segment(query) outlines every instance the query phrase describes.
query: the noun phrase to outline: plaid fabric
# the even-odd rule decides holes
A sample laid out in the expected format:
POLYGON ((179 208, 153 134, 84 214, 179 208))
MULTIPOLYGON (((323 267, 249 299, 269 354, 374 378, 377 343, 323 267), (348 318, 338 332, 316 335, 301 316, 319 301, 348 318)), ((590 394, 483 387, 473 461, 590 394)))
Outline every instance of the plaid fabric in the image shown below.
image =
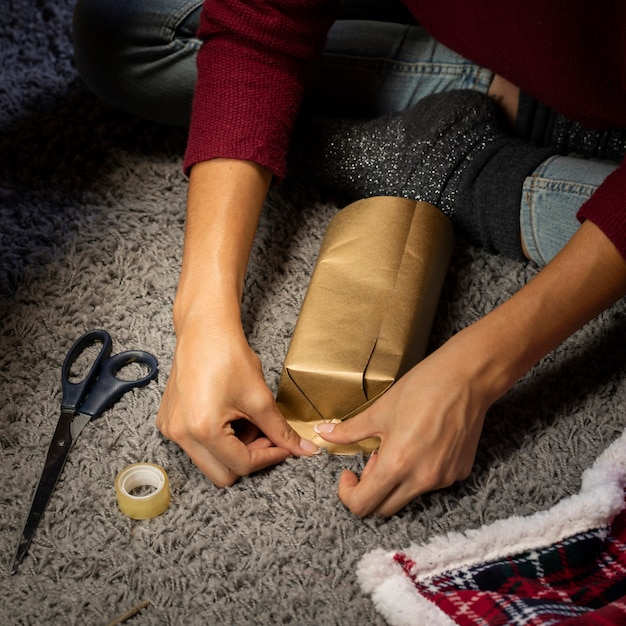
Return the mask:
POLYGON ((527 552, 499 561, 483 563, 452 571, 423 580, 417 578, 418 565, 401 552, 396 553, 394 558, 414 584, 417 592, 433 603, 459 626, 530 625, 614 626, 626 623, 626 508, 613 521, 609 527, 582 533, 547 547, 527 552))

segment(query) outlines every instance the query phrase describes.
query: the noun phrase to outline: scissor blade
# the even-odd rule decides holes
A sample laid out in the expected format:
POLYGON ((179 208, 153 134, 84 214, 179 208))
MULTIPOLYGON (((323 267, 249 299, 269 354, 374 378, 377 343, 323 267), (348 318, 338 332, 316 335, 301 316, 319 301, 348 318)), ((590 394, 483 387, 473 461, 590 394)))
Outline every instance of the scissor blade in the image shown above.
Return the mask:
POLYGON ((43 470, 33 496, 30 509, 21 534, 11 568, 11 573, 14 574, 25 555, 61 474, 73 442, 71 426, 75 414, 69 410, 63 410, 61 414, 51 442, 48 451, 43 470))

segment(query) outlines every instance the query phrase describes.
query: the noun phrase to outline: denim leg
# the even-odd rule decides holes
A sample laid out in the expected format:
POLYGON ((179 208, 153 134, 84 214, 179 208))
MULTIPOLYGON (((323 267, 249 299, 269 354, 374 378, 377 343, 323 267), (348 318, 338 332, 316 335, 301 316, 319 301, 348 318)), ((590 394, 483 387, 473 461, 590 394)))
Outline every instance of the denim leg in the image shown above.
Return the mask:
MULTIPOLYGON (((199 23, 202 0, 78 0, 74 15, 74 43, 77 68, 86 85, 103 100, 121 109, 155 121, 178 125, 188 125, 197 73, 195 59, 201 42, 194 36, 199 23)), ((433 41, 420 27, 396 23, 392 20, 411 19, 399 0, 342 0, 340 14, 340 18, 331 30, 323 59, 313 67, 309 78, 307 98, 311 105, 325 112, 344 115, 375 114, 406 108, 425 95, 446 89, 463 88, 488 89, 492 74, 478 67, 433 41)))
POLYGON ((366 20, 342 20, 335 23, 330 30, 322 58, 309 69, 305 100, 307 107, 328 115, 368 116, 406 109, 425 96, 437 92, 456 89, 473 89, 486 93, 494 73, 465 59, 437 42, 419 26, 366 20))
POLYGON ((78 0, 74 14, 73 30, 76 65, 82 78, 88 87, 103 100, 119 108, 154 121, 183 126, 188 124, 196 77, 196 54, 201 42, 195 36, 203 0, 78 0))
POLYGON ((520 221, 522 241, 531 260, 541 266, 549 262, 565 245, 574 234, 580 225, 576 217, 576 213, 582 205, 596 190, 610 173, 616 169, 617 165, 612 163, 558 155, 552 157, 543 163, 524 181, 521 202, 520 221))

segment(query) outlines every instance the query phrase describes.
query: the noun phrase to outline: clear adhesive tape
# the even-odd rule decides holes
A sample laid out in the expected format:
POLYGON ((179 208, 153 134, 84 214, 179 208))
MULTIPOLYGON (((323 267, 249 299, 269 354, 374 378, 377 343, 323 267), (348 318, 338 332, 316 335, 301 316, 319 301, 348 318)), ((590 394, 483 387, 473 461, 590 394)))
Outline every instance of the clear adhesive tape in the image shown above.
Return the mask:
POLYGON ((130 518, 139 520, 148 519, 159 516, 168 508, 170 501, 170 493, 168 477, 164 469, 154 463, 138 463, 127 466, 117 474, 115 481, 115 489, 120 510, 130 518), (150 487, 154 488, 151 492, 145 495, 132 495, 131 492, 140 487, 150 487))

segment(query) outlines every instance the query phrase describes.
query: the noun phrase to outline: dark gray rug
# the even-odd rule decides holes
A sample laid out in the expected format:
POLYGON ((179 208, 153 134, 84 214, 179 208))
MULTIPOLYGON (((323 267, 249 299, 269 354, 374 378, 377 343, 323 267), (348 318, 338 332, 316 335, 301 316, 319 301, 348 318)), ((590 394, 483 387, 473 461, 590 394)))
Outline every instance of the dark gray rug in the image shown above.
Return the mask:
MULTIPOLYGON (((183 232, 186 181, 180 172, 186 134, 137 120, 102 105, 81 87, 71 60, 71 0, 10 1, 0 22, 0 307, 0 441, 2 446, 0 528, 0 623, 5 624, 103 624, 144 599, 152 602, 130 624, 384 624, 354 572, 363 555, 376 548, 395 549, 449 531, 473 528, 513 515, 525 515, 548 508, 579 489, 582 473, 624 429, 626 400, 626 303, 622 301, 558 348, 490 411, 472 476, 461 485, 420 498, 391 520, 357 520, 336 500, 336 482, 343 467, 361 468, 362 459, 322 456, 309 460, 292 460, 221 491, 212 486, 176 446, 163 440, 153 423, 175 346, 170 313, 177 280, 183 232), (60 368, 66 352, 77 336, 94 327, 111 331, 115 351, 142 347, 160 358, 160 382, 128 395, 98 421, 87 426, 72 453, 26 559, 15 576, 8 575, 8 565, 57 417, 60 398, 60 368), (147 460, 166 467, 172 486, 172 504, 161 518, 134 523, 119 512, 113 487, 114 476, 126 464, 147 460)), ((274 389, 326 223, 338 208, 292 189, 273 195, 267 204, 253 252, 244 301, 245 328, 264 365, 268 382, 274 389)), ((515 292, 535 271, 530 267, 459 245, 454 255, 432 335, 432 348, 515 292)))

